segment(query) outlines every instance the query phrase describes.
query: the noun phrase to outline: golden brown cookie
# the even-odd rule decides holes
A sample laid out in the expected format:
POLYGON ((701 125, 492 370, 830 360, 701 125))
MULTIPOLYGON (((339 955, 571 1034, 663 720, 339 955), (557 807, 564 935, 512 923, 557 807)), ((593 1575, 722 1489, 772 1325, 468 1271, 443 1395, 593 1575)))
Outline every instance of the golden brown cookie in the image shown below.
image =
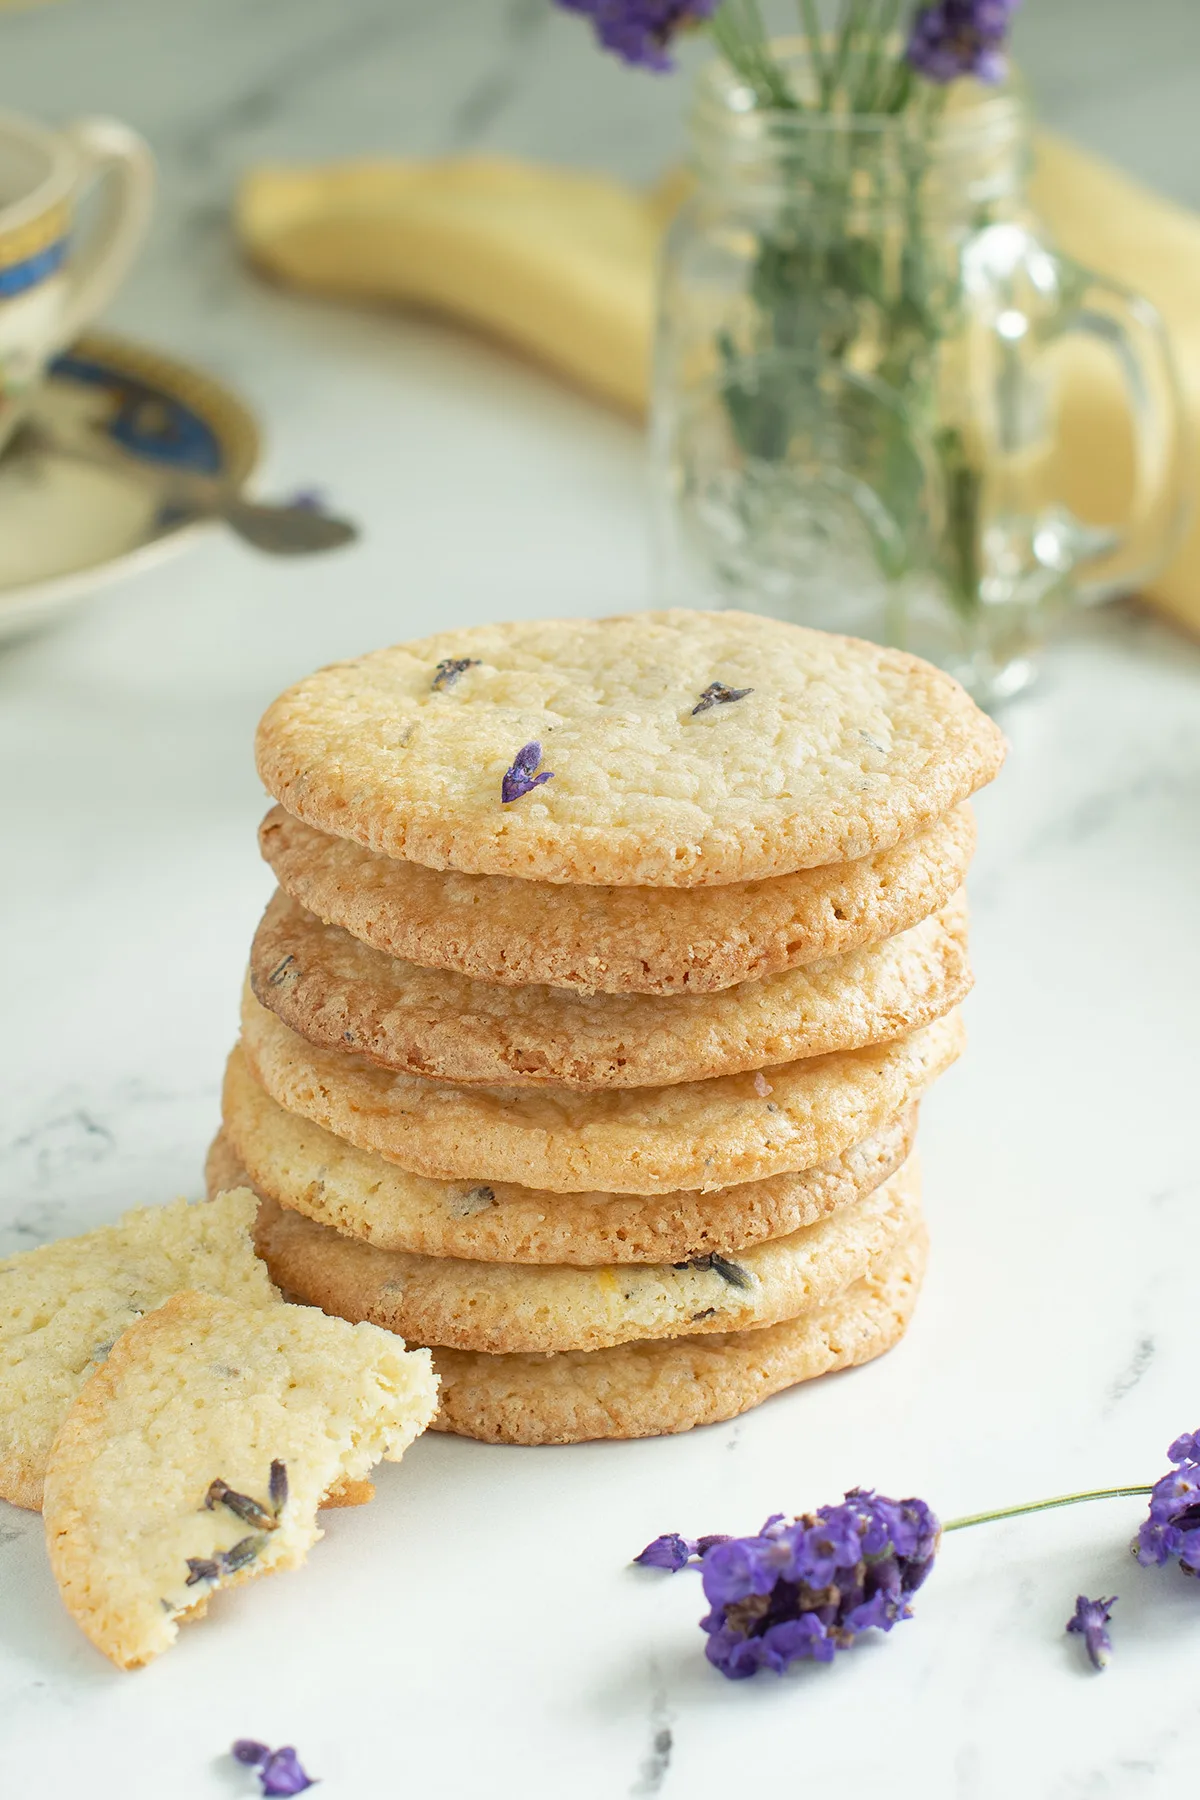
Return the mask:
POLYGON ((431 1429, 502 1444, 549 1445, 600 1439, 627 1439, 682 1432, 744 1413, 780 1391, 823 1374, 867 1362, 887 1351, 902 1337, 914 1309, 926 1261, 927 1241, 923 1227, 851 1288, 817 1311, 761 1330, 624 1345, 600 1351, 506 1356, 436 1349, 434 1359, 441 1383, 441 1406, 431 1429))
POLYGON ((283 1110, 257 1085, 239 1047, 229 1058, 223 1093, 224 1134, 213 1143, 208 1166, 209 1192, 245 1181, 280 1205, 380 1248, 488 1261, 586 1266, 683 1260, 703 1254, 725 1253, 798 1230, 869 1192, 896 1170, 910 1151, 916 1124, 916 1106, 885 1122, 879 1133, 822 1166, 706 1193, 685 1192, 647 1197, 608 1193, 558 1194, 502 1183, 443 1182, 411 1174, 378 1156, 351 1146, 312 1122, 283 1110))
POLYGON ((937 912, 896 937, 823 961, 713 993, 670 996, 581 994, 542 985, 517 987, 487 983, 384 956, 337 927, 327 926, 278 889, 261 921, 251 949, 250 980, 255 997, 309 1042, 332 1051, 350 1048, 388 1068, 437 1080, 469 1084, 566 1087, 585 1090, 666 1085, 788 1063, 801 1058, 887 1041, 941 1016, 964 999, 970 987, 965 898, 961 890, 937 912))
POLYGON ((874 854, 922 829, 995 775, 1005 753, 1001 733, 949 676, 905 653, 744 613, 673 611, 591 620, 533 621, 446 632, 319 671, 283 694, 265 713, 255 742, 259 772, 269 792, 299 819, 383 854, 443 868, 554 882, 682 887, 763 879, 874 854))
POLYGON ((919 1172, 914 1157, 875 1191, 796 1233, 723 1256, 708 1254, 678 1265, 625 1265, 595 1268, 487 1263, 383 1251, 263 1200, 255 1241, 272 1277, 286 1292, 331 1314, 384 1327, 421 1344, 495 1353, 593 1350, 635 1341, 766 1327, 826 1304, 915 1229, 920 1220, 919 1172))
POLYGON ((674 994, 711 992, 843 953, 901 932, 938 909, 962 884, 974 849, 975 831, 970 806, 963 804, 886 852, 762 881, 698 889, 566 885, 438 870, 375 854, 353 841, 318 831, 275 805, 260 827, 259 844, 281 887, 309 911, 388 955, 491 983, 542 983, 584 992, 674 994))
POLYGON ((243 1046, 254 1076, 278 1104, 354 1144, 425 1176, 475 1183, 512 1182, 563 1192, 666 1194, 681 1189, 712 1189, 814 1166, 877 1133, 888 1119, 908 1107, 960 1052, 962 1036, 958 1011, 889 1044, 805 1059, 776 1069, 663 1087, 576 1094, 568 1090, 461 1087, 388 1071, 360 1057, 320 1049, 299 1038, 247 990, 242 1005, 243 1046))
POLYGON ((208 1294, 180 1293, 126 1331, 77 1396, 52 1445, 45 1478, 44 1521, 52 1569, 68 1610, 97 1648, 122 1668, 138 1667, 174 1643, 179 1623, 201 1614, 218 1589, 301 1563, 321 1535, 316 1516, 324 1496, 344 1483, 359 1484, 381 1458, 395 1461, 428 1423, 436 1407, 436 1383, 427 1352, 406 1352, 402 1341, 382 1331, 325 1317, 315 1309, 278 1304, 254 1310, 208 1294))

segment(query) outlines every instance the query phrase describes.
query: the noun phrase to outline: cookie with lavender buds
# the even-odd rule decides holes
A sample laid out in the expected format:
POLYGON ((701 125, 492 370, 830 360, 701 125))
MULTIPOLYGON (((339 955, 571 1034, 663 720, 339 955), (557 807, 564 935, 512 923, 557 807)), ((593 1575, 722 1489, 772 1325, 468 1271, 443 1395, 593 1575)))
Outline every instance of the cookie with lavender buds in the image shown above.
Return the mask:
POLYGON ((300 1037, 254 999, 247 986, 242 1004, 242 1045, 256 1080, 278 1104, 363 1150, 372 1151, 417 1174, 453 1181, 522 1183, 559 1192, 663 1195, 682 1189, 714 1189, 812 1167, 865 1140, 910 1104, 960 1053, 963 1032, 957 1010, 891 1043, 804 1059, 772 1069, 668 1086, 579 1094, 565 1089, 457 1086, 383 1069, 363 1057, 320 1049, 300 1037))
POLYGON ((330 1050, 352 1049, 384 1067, 441 1081, 586 1090, 659 1086, 760 1069, 810 1056, 891 1040, 948 1012, 970 989, 965 898, 961 890, 936 913, 893 938, 835 957, 712 993, 659 996, 628 994, 584 996, 537 983, 520 987, 492 984, 388 957, 320 920, 277 889, 256 932, 250 956, 250 984, 257 999, 309 1042, 330 1050))
POLYGON ((353 841, 320 831, 275 806, 260 826, 259 845, 281 888, 312 913, 387 955, 491 983, 542 983, 586 993, 704 994, 844 953, 902 932, 939 908, 962 884, 975 845, 971 808, 964 804, 887 851, 763 881, 697 889, 565 885, 438 870, 376 854, 353 841))
POLYGON ((316 1514, 328 1489, 363 1481, 378 1460, 396 1460, 428 1424, 436 1408, 437 1383, 426 1351, 408 1352, 394 1335, 282 1303, 254 1310, 210 1295, 182 1292, 129 1329, 75 1399, 49 1453, 43 1510, 50 1563, 66 1607, 96 1647, 121 1668, 137 1668, 172 1645, 180 1624, 201 1614, 217 1590, 301 1564, 321 1535, 316 1514))
POLYGON ((920 1228, 858 1282, 827 1304, 794 1320, 757 1330, 626 1345, 591 1352, 500 1356, 443 1349, 433 1352, 441 1384, 439 1412, 431 1428, 493 1443, 533 1445, 561 1444, 598 1439, 628 1439, 682 1432, 742 1414, 784 1390, 827 1373, 866 1363, 893 1347, 904 1334, 916 1304, 927 1253, 925 1232, 920 1228))
POLYGON ((127 1328, 183 1288, 219 1294, 248 1308, 270 1306, 279 1300, 264 1266, 256 1257, 250 1235, 257 1202, 244 1184, 231 1183, 238 1191, 219 1194, 210 1205, 191 1205, 184 1200, 128 1213, 118 1223, 17 1254, 0 1261, 0 1481, 0 1497, 36 1511, 40 1506, 46 1461, 53 1439, 75 1398, 127 1328))
POLYGON ((258 770, 269 792, 300 820, 382 854, 441 868, 559 883, 685 887, 760 880, 875 854, 922 829, 993 777, 1005 753, 1001 733, 949 676, 902 652, 742 613, 677 611, 588 620, 533 621, 446 632, 322 670, 281 695, 261 720, 256 743, 258 770), (462 668, 452 681, 439 679, 450 666, 462 668))
POLYGON ((912 1232, 920 1218, 919 1173, 913 1157, 871 1193, 793 1234, 724 1255, 706 1252, 675 1264, 616 1265, 598 1268, 490 1263, 383 1251, 264 1200, 258 1219, 255 1242, 274 1279, 293 1296, 344 1318, 370 1321, 419 1343, 495 1353, 591 1350, 629 1342, 764 1327, 819 1307, 864 1274, 877 1258, 912 1232))
POLYGON ((447 1182, 414 1175, 278 1106, 256 1082, 239 1048, 228 1061, 222 1099, 224 1130, 210 1151, 207 1170, 210 1193, 244 1181, 285 1208, 382 1249, 473 1260, 577 1266, 680 1261, 696 1255, 723 1254, 808 1226, 874 1189, 898 1168, 911 1149, 916 1125, 916 1106, 886 1121, 876 1134, 823 1165, 707 1193, 686 1191, 649 1198, 608 1193, 558 1194, 505 1183, 447 1182))

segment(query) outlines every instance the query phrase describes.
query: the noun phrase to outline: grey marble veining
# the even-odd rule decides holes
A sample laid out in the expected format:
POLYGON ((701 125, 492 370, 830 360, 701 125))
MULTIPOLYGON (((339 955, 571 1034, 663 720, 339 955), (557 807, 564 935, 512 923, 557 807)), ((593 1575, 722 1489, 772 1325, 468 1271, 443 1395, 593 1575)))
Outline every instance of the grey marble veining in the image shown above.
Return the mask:
MULTIPOLYGON (((76 1770, 91 1800, 217 1800, 254 1790, 219 1759, 236 1734, 297 1742, 331 1800, 377 1792, 440 1800, 602 1800, 765 1792, 886 1792, 910 1800, 1133 1800, 1192 1780, 1200 1731, 1196 1584, 1129 1562, 1136 1502, 1048 1515, 951 1538, 911 1624, 831 1669, 740 1688, 721 1685, 700 1656, 698 1583, 628 1572, 626 1559, 659 1530, 744 1529, 862 1482, 925 1495, 947 1515, 1071 1488, 1154 1478, 1169 1439, 1195 1424, 1196 1004, 1200 989, 1200 648, 1130 607, 1086 618, 1049 656, 1041 689, 1005 719, 1013 750, 1002 780, 980 800, 969 1053, 926 1102, 922 1139, 935 1257, 914 1330, 899 1351, 871 1369, 799 1391, 729 1425, 676 1440, 522 1453, 429 1437, 383 1478, 375 1507, 335 1516, 307 1571, 230 1596, 162 1663, 136 1677, 108 1671, 59 1610, 34 1519, 0 1505, 0 1794, 41 1794, 76 1770), (1114 1667, 1097 1679, 1061 1630, 1078 1592, 1117 1594, 1114 1667)), ((270 885, 253 843, 263 802, 250 759, 253 722, 274 691, 315 665, 444 622, 607 609, 645 595, 642 462, 637 432, 536 372, 438 322, 338 309, 266 288, 238 263, 228 222, 232 184, 255 161, 481 146, 652 177, 676 152, 683 89, 603 62, 579 25, 531 0, 68 0, 0 18, 0 102, 54 116, 111 109, 150 135, 163 192, 151 246, 112 312, 113 324, 196 358, 244 389, 268 425, 272 482, 320 481, 367 529, 346 556, 282 569, 214 536, 183 561, 110 592, 58 632, 0 655, 0 827, 5 848, 0 973, 6 1052, 0 1092, 0 1254, 199 1187, 247 944, 270 885)), ((1200 203, 1194 112, 1200 84, 1200 10, 1189 0, 1026 0, 1018 44, 1048 118, 1184 200, 1200 203)))

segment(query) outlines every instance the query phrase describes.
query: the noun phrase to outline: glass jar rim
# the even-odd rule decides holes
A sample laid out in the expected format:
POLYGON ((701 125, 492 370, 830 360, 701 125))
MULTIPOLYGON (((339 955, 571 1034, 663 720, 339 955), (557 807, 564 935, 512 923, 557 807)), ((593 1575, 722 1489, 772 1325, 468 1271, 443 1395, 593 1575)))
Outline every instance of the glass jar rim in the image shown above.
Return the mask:
MULTIPOLYGON (((1015 135, 1025 127, 1029 111, 1028 94, 1022 78, 1015 71, 997 88, 966 79, 948 85, 948 103, 933 122, 908 109, 891 114, 761 106, 751 87, 723 57, 717 56, 702 66, 695 80, 688 122, 693 138, 720 139, 727 153, 759 156, 803 136, 853 136, 861 141, 909 138, 914 135, 931 136, 939 150, 954 151, 985 141, 1015 135)), ((812 60, 806 38, 783 37, 771 40, 772 57, 787 71, 811 72, 812 60)))

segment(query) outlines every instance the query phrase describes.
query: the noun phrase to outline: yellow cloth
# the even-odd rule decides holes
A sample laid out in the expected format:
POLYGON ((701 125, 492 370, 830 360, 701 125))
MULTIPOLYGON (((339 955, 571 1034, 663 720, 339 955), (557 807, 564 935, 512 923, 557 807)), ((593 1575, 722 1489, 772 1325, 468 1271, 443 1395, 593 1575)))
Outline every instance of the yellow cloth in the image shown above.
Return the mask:
MULTIPOLYGON (((335 297, 391 301, 435 309, 502 340, 631 413, 644 410, 653 314, 654 264, 660 233, 682 190, 678 176, 643 194, 602 176, 499 158, 474 156, 430 162, 356 161, 313 169, 263 168, 245 178, 238 197, 237 222, 244 248, 258 267, 282 280, 335 297)), ((1115 169, 1045 133, 1039 139, 1032 202, 1063 249, 1085 264, 1148 295, 1171 328, 1191 419, 1200 435, 1200 219, 1143 188, 1115 169)), ((1086 519, 1120 519, 1133 488, 1132 439, 1116 366, 1083 347, 1068 354, 1055 490, 1086 519)), ((1149 596, 1194 629, 1200 629, 1200 525, 1198 518, 1170 568, 1150 585, 1149 596)))

